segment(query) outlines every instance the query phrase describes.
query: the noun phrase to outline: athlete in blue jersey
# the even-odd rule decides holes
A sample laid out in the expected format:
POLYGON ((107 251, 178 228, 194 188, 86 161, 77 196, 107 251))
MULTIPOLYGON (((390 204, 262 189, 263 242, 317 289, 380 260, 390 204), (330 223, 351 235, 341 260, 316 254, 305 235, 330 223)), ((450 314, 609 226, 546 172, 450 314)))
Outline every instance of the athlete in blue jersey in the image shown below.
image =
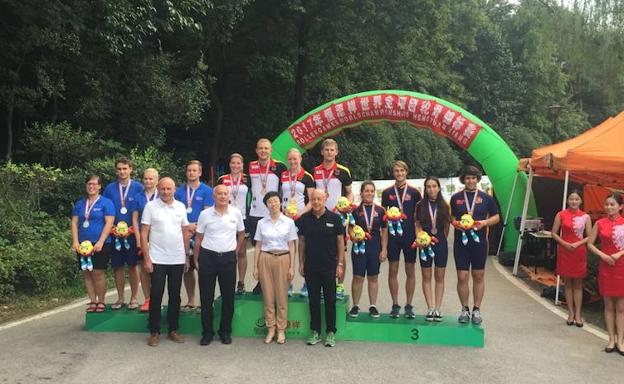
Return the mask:
POLYGON ((422 289, 428 309, 425 316, 426 321, 442 321, 441 308, 444 291, 444 281, 448 255, 448 246, 447 241, 450 225, 450 210, 442 195, 439 179, 433 176, 429 176, 424 181, 425 196, 416 206, 415 220, 416 234, 423 230, 437 239, 437 243, 432 243, 431 248, 434 254, 433 258, 425 252, 421 252, 420 260, 422 279, 422 289), (432 270, 435 263, 435 301, 432 289, 432 270))
POLYGON ((496 224, 500 221, 497 205, 493 198, 486 193, 477 189, 477 185, 481 178, 481 171, 474 166, 467 166, 462 171, 459 178, 461 183, 465 185, 465 189, 453 195, 450 203, 451 207, 452 223, 455 228, 454 239, 454 255, 458 277, 458 284, 457 288, 462 308, 458 321, 462 323, 467 323, 472 320, 473 324, 481 324, 482 320, 480 308, 484 293, 484 278, 485 266, 488 250, 488 227, 496 224), (467 231, 461 228, 459 222, 464 214, 470 214, 474 221, 474 227, 467 231), (473 281, 473 298, 474 304, 471 318, 469 304, 469 280, 471 273, 473 281))
MULTIPOLYGON (((120 309, 124 306, 125 276, 124 265, 128 265, 128 271, 130 279, 131 295, 130 301, 128 305, 128 309, 138 309, 138 304, 137 297, 139 282, 138 258, 135 238, 131 236, 124 241, 116 241, 111 251, 111 265, 113 269, 118 296, 117 301, 110 306, 114 310, 120 309)), ((115 166, 117 181, 113 182, 106 186, 103 195, 113 202, 115 209, 115 225, 123 220, 130 228, 132 224, 131 208, 134 204, 134 197, 145 189, 140 182, 131 179, 132 170, 133 170, 131 161, 126 157, 121 157, 116 160, 115 166)))
POLYGON ((388 237, 388 250, 389 270, 388 281, 393 304, 389 315, 393 318, 399 318, 401 307, 398 300, 399 287, 398 276, 400 255, 402 252, 405 263, 406 281, 405 285, 406 295, 406 303, 404 309, 404 316, 409 319, 415 318, 412 302, 415 290, 415 273, 416 251, 410 247, 415 240, 414 219, 415 206, 421 199, 421 194, 416 188, 407 184, 407 176, 409 172, 408 166, 404 161, 398 160, 392 164, 392 171, 396 182, 382 192, 382 206, 387 210, 391 207, 397 207, 406 217, 402 223, 402 231, 388 237))
MULTIPOLYGON (((359 305, 365 277, 368 279, 369 315, 373 318, 379 318, 380 314, 376 305, 378 293, 378 277, 380 270, 380 264, 387 259, 387 249, 388 235, 387 222, 383 220, 386 211, 380 206, 374 204, 375 186, 373 182, 369 180, 363 182, 361 186, 361 203, 353 212, 356 224, 364 229, 367 234, 365 240, 352 245, 352 250, 351 254, 353 270, 352 291, 353 306, 349 313, 349 317, 358 317, 360 309, 359 305)), ((353 234, 351 237, 353 243, 353 234)))
MULTIPOLYGON (((138 245, 141 245, 140 226, 143 211, 147 203, 158 198, 158 193, 157 186, 159 178, 158 171, 153 168, 149 168, 144 171, 143 182, 145 190, 135 196, 134 203, 132 210, 132 222, 135 233, 134 234, 138 245)), ((151 283, 150 274, 144 269, 144 259, 141 246, 137 246, 137 253, 139 257, 140 275, 141 288, 144 295, 144 303, 140 306, 140 311, 145 313, 149 311, 150 293, 151 283)))
MULTIPOLYGON (((195 232, 198 219, 200 214, 203 209, 214 205, 212 193, 212 188, 200 181, 202 174, 202 165, 200 161, 196 160, 192 160, 187 163, 185 168, 186 174, 186 183, 178 188, 175 193, 174 198, 183 203, 186 209, 189 225, 188 227, 191 234, 191 243, 190 249, 193 250, 195 232)), ((188 302, 183 308, 183 310, 193 310, 195 307, 195 290, 196 284, 195 267, 192 255, 188 255, 190 262, 190 267, 188 271, 184 273, 184 284, 188 298, 188 302)))
POLYGON ((72 249, 76 252, 84 274, 85 287, 90 300, 87 306, 86 312, 104 312, 105 306, 106 278, 105 274, 110 255, 111 241, 109 234, 113 224, 115 215, 115 209, 111 200, 99 195, 102 187, 99 176, 91 175, 87 178, 86 187, 86 195, 75 203, 72 213, 71 223, 72 249), (82 241, 90 241, 93 246, 93 253, 90 258, 86 260, 86 264, 82 265, 81 257, 78 253, 82 241))

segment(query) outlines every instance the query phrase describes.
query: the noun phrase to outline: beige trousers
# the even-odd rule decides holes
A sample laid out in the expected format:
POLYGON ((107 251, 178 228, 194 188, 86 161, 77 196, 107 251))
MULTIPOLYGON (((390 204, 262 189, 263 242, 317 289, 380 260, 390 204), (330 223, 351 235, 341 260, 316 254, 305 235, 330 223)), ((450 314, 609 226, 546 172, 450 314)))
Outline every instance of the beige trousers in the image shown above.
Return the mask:
POLYGON ((278 330, 285 330, 287 326, 288 286, 288 271, 290 264, 288 253, 281 256, 275 256, 265 252, 261 252, 258 269, 259 278, 262 289, 264 300, 265 321, 267 328, 272 328, 276 326, 278 330))

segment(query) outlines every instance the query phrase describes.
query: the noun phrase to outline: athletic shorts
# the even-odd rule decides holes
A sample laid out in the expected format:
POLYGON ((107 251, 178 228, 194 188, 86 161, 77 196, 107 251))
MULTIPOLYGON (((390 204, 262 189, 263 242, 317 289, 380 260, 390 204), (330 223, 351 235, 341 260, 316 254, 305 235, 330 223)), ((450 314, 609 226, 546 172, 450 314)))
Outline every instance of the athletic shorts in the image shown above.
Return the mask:
POLYGON ((463 245, 461 241, 461 236, 456 236, 454 243, 454 255, 456 267, 457 270, 470 270, 471 268, 474 270, 484 270, 487 257, 488 246, 487 241, 482 241, 479 243, 474 242, 470 237, 467 245, 463 245))
MULTIPOLYGON (((106 270, 109 262, 111 250, 111 244, 107 242, 102 248, 101 252, 95 252, 91 257, 94 270, 106 270)), ((81 266, 80 260, 82 256, 78 254, 76 254, 78 264, 78 268, 81 269, 80 264, 81 266)))
POLYGON ((134 236, 130 236, 128 239, 130 246, 129 250, 125 248, 123 239, 120 239, 121 243, 121 248, 119 251, 115 249, 115 239, 113 238, 111 246, 111 265, 113 269, 121 268, 125 265, 132 267, 138 265, 138 259, 136 247, 136 242, 134 236))
POLYGON ((361 253, 357 254, 351 253, 352 262, 353 270, 353 275, 360 276, 375 276, 379 274, 380 268, 380 263, 379 259, 380 247, 370 246, 372 247, 367 246, 365 254, 362 255, 361 253))
POLYGON ((448 243, 445 241, 431 246, 435 254, 433 258, 429 257, 424 261, 419 257, 420 264, 421 268, 430 268, 434 265, 438 268, 446 268, 448 259, 448 243))
POLYGON ((400 259, 400 254, 402 250, 405 262, 410 263, 415 263, 416 259, 416 250, 411 248, 411 246, 415 239, 415 235, 408 236, 406 231, 402 236, 394 236, 388 235, 388 260, 391 262, 398 262, 400 259))

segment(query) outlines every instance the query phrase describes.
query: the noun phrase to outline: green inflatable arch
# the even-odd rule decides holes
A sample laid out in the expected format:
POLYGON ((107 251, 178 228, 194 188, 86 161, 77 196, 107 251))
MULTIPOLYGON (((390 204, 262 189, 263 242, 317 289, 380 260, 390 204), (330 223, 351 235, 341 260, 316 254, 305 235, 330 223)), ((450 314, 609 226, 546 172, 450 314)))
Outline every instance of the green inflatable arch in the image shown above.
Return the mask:
MULTIPOLYGON (((417 128, 427 128, 439 135, 449 139, 466 151, 482 166, 493 185, 503 216, 511 199, 510 218, 521 215, 523 197, 526 186, 526 177, 523 173, 518 176, 513 199, 511 195, 517 172, 518 159, 501 137, 482 121, 458 106, 441 99, 431 96, 414 92, 395 90, 379 90, 354 94, 337 99, 322 105, 304 115, 294 122, 273 141, 273 154, 275 158, 284 161, 289 148, 297 148, 303 152, 311 148, 325 137, 334 136, 343 129, 361 124, 381 121, 406 122, 417 128)), ((513 225, 506 225, 504 251, 515 251, 518 235, 513 225)), ((530 210, 535 211, 534 203, 530 210)))

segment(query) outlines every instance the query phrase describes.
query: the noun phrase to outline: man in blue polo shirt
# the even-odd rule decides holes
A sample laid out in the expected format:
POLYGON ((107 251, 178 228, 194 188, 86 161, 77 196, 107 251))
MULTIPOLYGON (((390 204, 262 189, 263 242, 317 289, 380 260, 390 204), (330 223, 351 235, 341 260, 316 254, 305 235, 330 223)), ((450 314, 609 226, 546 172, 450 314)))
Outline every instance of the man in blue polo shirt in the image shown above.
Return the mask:
MULTIPOLYGON (((195 233, 199 216, 203 209, 214 205, 212 188, 200 181, 202 173, 202 163, 197 160, 190 160, 186 165, 185 170, 187 179, 186 183, 178 188, 175 193, 174 198, 183 203, 186 209, 189 224, 188 228, 191 235, 191 240, 190 249, 193 249, 195 233)), ((188 302, 183 308, 184 312, 195 308, 195 290, 196 284, 195 267, 192 255, 188 255, 190 262, 190 268, 184 275, 184 284, 187 294, 188 302)))
MULTIPOLYGON (((139 283, 139 273, 137 265, 138 261, 136 242, 134 236, 130 236, 124 241, 117 242, 111 252, 111 265, 113 269, 118 296, 117 301, 110 307, 114 310, 121 309, 124 305, 125 276, 124 265, 128 266, 130 280, 131 296, 127 309, 138 309, 137 295, 139 283)), ((143 185, 139 182, 131 179, 132 169, 132 162, 126 157, 121 157, 116 160, 115 167, 118 180, 107 185, 104 191, 103 196, 109 199, 113 202, 115 209, 115 217, 114 226, 123 220, 130 227, 132 223, 131 209, 134 205, 134 199, 137 194, 144 191, 143 185)))

